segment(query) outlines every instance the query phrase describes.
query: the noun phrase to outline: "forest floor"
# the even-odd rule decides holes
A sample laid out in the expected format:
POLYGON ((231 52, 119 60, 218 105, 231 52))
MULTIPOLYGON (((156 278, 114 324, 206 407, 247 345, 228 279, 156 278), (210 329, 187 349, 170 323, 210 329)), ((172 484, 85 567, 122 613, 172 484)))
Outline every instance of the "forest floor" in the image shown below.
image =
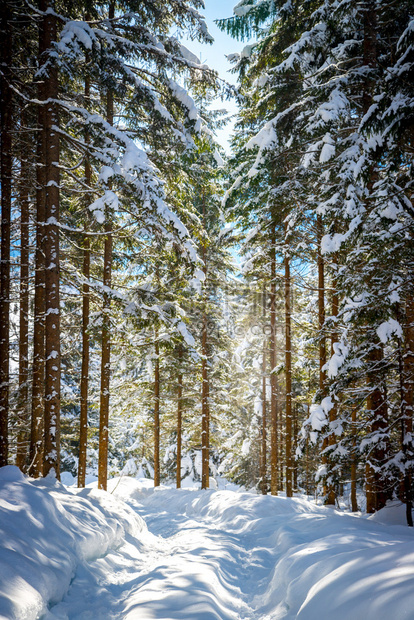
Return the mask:
POLYGON ((0 469, 0 559, 0 618, 14 619, 75 620, 155 619, 172 620, 268 620, 288 619, 313 620, 398 620, 414 618, 414 532, 403 524, 403 508, 395 503, 370 518, 349 514, 316 504, 303 497, 273 497, 232 490, 202 491, 162 487, 154 491, 151 481, 126 477, 110 480, 108 494, 91 487, 83 490, 69 489, 52 479, 36 481, 23 477, 14 466, 0 469))

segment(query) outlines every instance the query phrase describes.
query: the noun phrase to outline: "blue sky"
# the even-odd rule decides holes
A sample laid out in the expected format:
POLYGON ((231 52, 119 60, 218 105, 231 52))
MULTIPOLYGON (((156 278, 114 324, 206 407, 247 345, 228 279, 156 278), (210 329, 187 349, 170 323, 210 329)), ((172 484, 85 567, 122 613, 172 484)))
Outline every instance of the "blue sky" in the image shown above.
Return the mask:
MULTIPOLYGON (((218 72, 220 77, 233 84, 237 83, 237 77, 229 72, 231 65, 226 59, 226 55, 232 53, 241 51, 247 43, 238 41, 218 29, 213 20, 222 18, 231 17, 233 13, 233 8, 238 2, 238 0, 205 0, 206 10, 201 12, 205 15, 208 28, 215 41, 212 45, 202 44, 196 41, 188 41, 184 43, 190 50, 200 58, 203 63, 207 64, 218 72)), ((228 139, 233 127, 229 124, 226 128, 218 133, 217 140, 228 152, 228 139)), ((226 109, 232 114, 237 114, 237 107, 234 101, 218 101, 214 108, 226 109)))

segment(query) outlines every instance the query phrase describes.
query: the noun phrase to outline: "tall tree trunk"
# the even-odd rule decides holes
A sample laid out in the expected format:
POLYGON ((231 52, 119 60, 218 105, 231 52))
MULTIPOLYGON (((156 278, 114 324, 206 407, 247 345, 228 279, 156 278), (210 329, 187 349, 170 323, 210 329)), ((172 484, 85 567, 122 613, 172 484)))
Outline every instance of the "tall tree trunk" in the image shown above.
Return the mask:
POLYGON ((293 491, 296 492, 298 491, 298 471, 297 462, 295 459, 295 457, 298 445, 298 407, 296 403, 293 407, 293 491))
MULTIPOLYGON (((262 427, 261 450, 261 491, 263 495, 267 495, 267 401, 266 397, 267 381, 266 375, 267 341, 265 334, 263 340, 262 363, 262 427)), ((263 329, 265 332, 266 301, 266 289, 263 292, 263 329)))
POLYGON ((412 483, 413 471, 413 461, 414 457, 412 436, 413 428, 414 398, 414 296, 409 293, 406 300, 405 307, 405 319, 403 323, 404 342, 400 345, 399 350, 401 405, 401 448, 404 455, 405 465, 405 470, 403 476, 403 495, 406 506, 406 515, 407 525, 413 528, 413 519, 412 515, 413 499, 412 483))
MULTIPOLYGON (((317 245, 318 251, 317 256, 318 278, 318 319, 319 341, 319 389, 321 400, 326 396, 326 372, 324 369, 327 359, 326 354, 326 339, 323 331, 325 323, 325 268, 324 261, 321 250, 321 243, 323 232, 323 224, 321 215, 317 214, 317 245)), ((329 442, 327 435, 322 442, 322 454, 321 461, 326 467, 329 474, 329 460, 326 452, 329 442)), ((330 488, 325 481, 323 485, 323 493, 327 504, 331 503, 332 495, 330 488)))
POLYGON ((208 315, 206 309, 203 314, 202 341, 202 431, 201 436, 202 458, 202 470, 201 489, 209 489, 209 424, 210 420, 209 401, 209 383, 208 360, 208 315))
POLYGON ((183 383, 183 377, 181 369, 182 351, 180 346, 178 354, 178 361, 179 371, 177 383, 177 439, 176 462, 176 489, 181 488, 181 471, 182 449, 182 405, 183 383))
POLYGON ((285 255, 284 263, 285 269, 285 345, 286 401, 286 437, 285 441, 286 463, 286 493, 287 497, 292 497, 293 493, 292 484, 292 396, 292 378, 291 325, 291 288, 290 261, 289 257, 285 255))
POLYGON ((277 376, 275 371, 276 365, 276 357, 277 353, 276 348, 276 234, 275 225, 273 224, 271 239, 271 271, 270 294, 270 360, 271 404, 271 495, 278 495, 278 467, 279 451, 278 444, 279 440, 278 433, 278 385, 277 376))
POLYGON ((352 448, 351 463, 351 510, 354 512, 358 511, 357 494, 357 408, 353 407, 351 415, 352 448))
POLYGON ((1 9, 1 31, 2 35, 1 58, 2 68, 0 102, 1 144, 0 148, 1 164, 0 178, 1 186, 1 258, 0 281, 0 467, 6 465, 8 461, 8 426, 9 404, 9 362, 10 294, 10 241, 11 219, 12 185, 12 92, 10 87, 11 79, 12 44, 11 15, 9 7, 5 3, 1 9))
MULTIPOLYGON (((208 276, 207 253, 205 244, 203 242, 202 251, 204 278, 204 292, 202 326, 202 341, 201 345, 202 353, 202 396, 201 400, 202 410, 202 429, 201 436, 202 466, 201 489, 209 489, 209 467, 210 445, 209 439, 210 433, 210 391, 208 361, 209 356, 208 311, 208 276)), ((203 213, 203 226, 206 231, 206 206, 204 192, 202 205, 203 213)))
MULTIPOLYGON (((368 372, 368 387, 370 390, 367 400, 367 409, 370 420, 371 432, 374 434, 380 433, 388 428, 388 413, 386 389, 382 379, 378 375, 378 367, 383 357, 383 351, 381 346, 377 345, 375 349, 370 353, 369 360, 372 369, 368 372)), ((371 448, 366 465, 366 482, 367 512, 371 513, 384 507, 389 497, 386 481, 379 470, 388 458, 389 447, 388 442, 384 443, 384 437, 371 448)))
POLYGON ((325 285, 324 262, 321 250, 321 241, 323 233, 323 225, 321 215, 317 215, 317 239, 318 253, 317 257, 318 273, 318 326, 320 334, 319 349, 319 388, 322 399, 325 395, 326 385, 326 371, 322 369, 326 363, 326 339, 323 333, 325 318, 325 285))
MULTIPOLYGON (((19 335, 19 387, 18 410, 18 426, 16 457, 16 464, 21 470, 25 471, 28 453, 28 429, 30 420, 28 399, 29 395, 28 389, 29 371, 29 343, 28 339, 29 315, 29 205, 28 182, 28 165, 27 156, 23 146, 20 159, 20 178, 19 199, 21 211, 20 232, 20 282, 19 335)), ((26 123, 25 114, 22 112, 21 118, 22 130, 26 123)))
POLYGON ((155 336, 155 342, 154 346, 155 352, 154 388, 154 487, 160 486, 160 374, 159 353, 158 332, 156 329, 155 336))
MULTIPOLYGON (((90 238, 86 233, 83 242, 83 276, 82 299, 82 359, 80 389, 80 422, 79 445, 78 482, 78 487, 84 487, 86 479, 87 447, 88 415, 88 395, 89 373, 89 330, 90 292, 89 282, 90 278, 90 238)), ((86 155, 85 166, 85 183, 88 188, 91 184, 92 172, 88 154, 86 155)), ((85 82, 85 100, 88 101, 90 94, 90 78, 86 75, 85 82)), ((85 142, 89 144, 89 135, 86 131, 85 142)), ((84 21, 88 21, 87 14, 84 21)))
MULTIPOLYGON (((59 185, 60 181, 59 166, 59 135, 55 128, 59 125, 58 109, 56 103, 59 91, 57 66, 49 66, 44 93, 45 99, 49 100, 43 116, 46 147, 46 179, 44 248, 45 256, 45 292, 46 306, 45 329, 45 394, 44 417, 44 445, 43 476, 47 475, 53 470, 56 476, 60 477, 60 327, 59 270, 59 185)), ((57 37, 57 17, 49 10, 43 18, 42 35, 45 40, 45 47, 48 51, 57 37)), ((45 3, 45 9, 54 9, 53 2, 45 3)))
MULTIPOLYGON (((38 129, 36 164, 36 239, 35 262, 34 295, 33 367, 32 380, 31 424, 30 435, 29 462, 28 473, 35 478, 42 474, 43 452, 44 404, 45 376, 45 258, 44 253, 46 177, 46 139, 44 125, 45 106, 41 103, 38 107, 38 129)), ((46 50, 44 38, 39 27, 39 60, 43 58, 46 50)), ((44 81, 40 80, 37 88, 39 101, 45 101, 44 86, 44 81)))
MULTIPOLYGON (((337 284, 335 276, 332 281, 332 317, 335 322, 332 327, 331 342, 331 355, 335 355, 335 346, 338 342, 338 331, 336 326, 336 322, 338 314, 339 304, 339 300, 337 288, 337 284)), ((335 486, 332 481, 327 488, 325 504, 330 505, 335 505, 336 501, 336 495, 335 486)), ((337 405, 335 402, 334 404, 329 412, 329 421, 331 426, 337 417, 337 405)), ((333 446, 336 442, 336 436, 331 427, 328 440, 328 445, 333 446)), ((327 459, 330 472, 332 472, 333 466, 331 454, 327 459)))
MULTIPOLYGON (((377 23, 376 0, 366 0, 362 5, 364 34, 363 45, 363 64, 365 72, 365 82, 362 97, 362 112, 365 116, 372 103, 373 91, 375 82, 373 73, 377 66, 377 23)), ((368 373, 367 382, 370 391, 367 401, 367 407, 371 420, 371 431, 376 432, 386 424, 387 416, 387 405, 384 399, 383 387, 378 384, 378 378, 375 373, 375 368, 382 357, 382 350, 378 347, 371 353, 368 363, 373 367, 373 371, 368 373)), ((365 466, 367 512, 371 513, 385 505, 386 496, 381 489, 382 485, 376 470, 379 461, 384 459, 384 451, 373 448, 365 466)), ((375 170, 371 168, 366 188, 371 191, 376 177, 375 170)))
POLYGON ((109 222, 105 224, 106 235, 104 245, 104 267, 103 288, 104 286, 102 317, 102 341, 101 364, 100 408, 99 445, 98 482, 98 488, 105 490, 107 489, 108 451, 109 429, 110 370, 111 370, 110 359, 110 295, 109 291, 111 286, 112 272, 112 243, 111 226, 109 222))
MULTIPOLYGON (((104 261, 103 286, 102 335, 101 370, 100 403, 99 444, 98 469, 98 489, 107 490, 108 467, 109 418, 110 382, 111 363, 110 356, 110 291, 112 279, 112 245, 111 222, 108 213, 105 222, 104 261)), ((114 102, 113 93, 108 89, 107 93, 106 110, 107 122, 113 126, 114 118, 114 102)), ((108 15, 109 19, 114 19, 114 2, 110 2, 108 15)))

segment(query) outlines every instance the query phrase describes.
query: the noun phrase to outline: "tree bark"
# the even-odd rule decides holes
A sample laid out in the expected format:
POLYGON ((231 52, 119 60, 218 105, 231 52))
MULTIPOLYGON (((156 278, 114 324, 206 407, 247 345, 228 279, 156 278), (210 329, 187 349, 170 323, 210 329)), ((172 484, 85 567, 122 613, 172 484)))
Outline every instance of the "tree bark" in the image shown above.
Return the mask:
MULTIPOLYGON (((388 411, 386 393, 386 389, 382 381, 378 376, 378 370, 377 368, 383 357, 382 347, 378 344, 375 349, 370 353, 369 360, 371 368, 368 374, 368 387, 370 390, 367 400, 367 409, 370 420, 371 430, 373 434, 381 433, 382 430, 386 431, 388 427, 388 411)), ((389 493, 386 487, 386 481, 379 471, 379 468, 384 464, 388 457, 389 447, 388 442, 382 439, 378 442, 376 442, 368 457, 366 465, 366 485, 367 513, 371 513, 384 507, 389 497, 389 493)))
POLYGON ((9 445, 8 432, 9 400, 9 358, 10 300, 10 241, 12 190, 12 92, 10 87, 11 81, 12 44, 11 15, 9 7, 5 3, 1 10, 1 31, 2 35, 1 56, 2 69, 0 103, 1 141, 0 149, 1 163, 1 206, 2 210, 1 221, 1 258, 0 281, 0 467, 8 464, 8 449, 9 445))
MULTIPOLYGON (((43 117, 46 147, 46 170, 45 221, 44 250, 45 256, 45 300, 46 305, 45 320, 45 392, 44 415, 44 443, 43 476, 47 475, 53 470, 58 480, 60 475, 60 330, 59 269, 59 185, 60 181, 59 166, 59 135, 56 129, 59 124, 58 108, 56 102, 59 93, 58 70, 54 64, 48 67, 48 76, 45 82, 44 96, 50 102, 46 105, 43 117)), ((47 12, 43 19, 42 32, 45 42, 44 46, 47 51, 57 39, 57 19, 52 12, 47 12)), ((44 2, 45 9, 53 9, 53 2, 44 2)))
POLYGON ((413 505, 412 479, 413 461, 414 456, 412 435, 413 429, 414 395, 414 296, 409 293, 406 300, 405 307, 405 316, 403 332, 404 336, 403 343, 400 342, 399 351, 401 406, 401 448, 404 455, 405 469, 403 476, 403 495, 406 506, 406 518, 408 526, 413 527, 412 509, 413 505))
MULTIPOLYGON (((36 164, 36 240, 35 263, 34 302, 33 361, 32 386, 31 421, 29 457, 30 463, 28 473, 34 477, 39 477, 42 471, 43 455, 44 401, 45 377, 45 258, 44 254, 46 175, 46 137, 43 128, 45 124, 44 118, 45 106, 41 103, 38 107, 38 129, 36 164)), ((45 40, 39 28, 39 60, 43 58, 46 50, 45 45, 45 40)), ((44 101, 44 83, 41 79, 38 85, 38 101, 44 101)))
MULTIPOLYGON (((263 495, 267 495, 267 417, 266 380, 267 379, 266 374, 267 342, 265 335, 264 334, 262 357, 262 427, 261 448, 261 491, 263 495)), ((266 298, 266 292, 264 289, 263 296, 263 327, 265 330, 265 320, 266 298)))
POLYGON ((293 466, 293 491, 296 492, 298 491, 298 471, 297 462, 295 459, 296 452, 298 445, 297 436, 298 438, 298 407, 296 403, 293 407, 293 466))
MULTIPOLYGON (((111 361, 110 358, 110 292, 112 277, 112 243, 111 224, 108 212, 105 221, 104 262, 103 285, 102 334, 101 371, 100 404, 99 445, 98 468, 98 489, 107 490, 108 467, 109 416, 110 384, 111 361)), ((113 126, 114 116, 114 101, 113 94, 108 88, 106 106, 107 122, 113 126)), ((108 15, 109 19, 114 19, 114 3, 110 2, 108 15)))
POLYGON ((351 463, 351 510, 354 512, 358 511, 357 494, 357 427, 357 408, 353 407, 351 415, 352 448, 351 463))
POLYGON ((208 316, 205 310, 203 316, 202 341, 202 431, 201 435, 202 453, 202 472, 201 489, 209 489, 209 420, 210 416, 209 407, 209 384, 208 361, 208 316))
MULTIPOLYGON (((20 289, 19 296, 20 300, 19 317, 19 372, 18 427, 16 457, 16 465, 24 472, 27 464, 29 433, 28 429, 30 421, 28 384, 29 376, 29 252, 29 215, 28 168, 27 156, 23 146, 20 158, 20 178, 19 199, 21 212, 20 219, 20 289)), ((21 120, 23 131, 26 122, 25 113, 21 113, 21 120)))
POLYGON ((279 440, 278 433, 278 383, 275 371, 277 357, 276 344, 276 233, 275 226, 273 224, 271 240, 271 271, 270 294, 270 360, 271 404, 271 495, 278 495, 278 472, 279 448, 278 444, 279 440))
POLYGON ((325 285, 324 262, 321 250, 321 241, 323 233, 323 225, 321 215, 317 215, 317 239, 318 253, 317 257, 318 275, 318 326, 320 335, 319 346, 319 388, 322 399, 325 395, 326 385, 326 371, 322 369, 326 363, 326 339, 323 332, 325 321, 325 285))
MULTIPOLYGON (((335 351, 335 346, 338 342, 338 332, 336 327, 336 323, 339 307, 339 302, 336 279, 335 276, 332 280, 332 317, 335 322, 332 327, 331 342, 331 355, 334 355, 335 351)), ((337 405, 335 402, 334 404, 329 412, 329 420, 331 427, 328 439, 328 446, 333 446, 336 442, 336 436, 334 432, 332 432, 332 425, 337 417, 337 405)), ((330 483, 327 488, 325 503, 328 505, 335 505, 336 501, 336 492, 334 483, 330 483)), ((333 466, 331 454, 327 460, 330 471, 332 472, 333 466)))
MULTIPOLYGON (((90 292, 89 282, 90 276, 90 238, 86 233, 83 243, 83 276, 82 299, 82 359, 80 389, 80 423, 79 446, 78 481, 78 487, 84 487, 86 479, 87 447, 88 415, 88 395, 89 373, 89 330, 90 292)), ((92 173, 89 158, 87 154, 85 162, 85 184, 90 188, 92 173)), ((90 95, 90 79, 88 75, 85 79, 85 98, 87 102, 90 95)), ((88 145, 89 140, 88 133, 86 133, 85 140, 88 145)), ((85 21, 88 21, 88 16, 85 16, 85 21)))
MULTIPOLYGON (((202 251, 202 256, 204 265, 203 269, 204 273, 204 291, 202 327, 202 341, 201 345, 202 353, 202 396, 201 400, 202 408, 202 426, 201 439, 202 461, 201 489, 209 489, 209 463, 210 447, 209 443, 210 411, 210 405, 209 401, 210 395, 209 375, 208 366, 209 349, 208 336, 208 276, 207 253, 205 244, 203 242, 202 251)), ((203 213, 203 226, 206 231, 206 208, 205 197, 203 193, 203 201, 202 205, 203 213)))
POLYGON ((154 487, 160 486, 160 374, 159 353, 158 332, 156 329, 155 336, 155 342, 154 346, 155 354, 154 387, 154 487))
POLYGON ((182 405, 183 383, 183 376, 181 370, 182 351, 180 347, 178 355, 178 359, 179 371, 177 385, 177 440, 176 463, 176 489, 181 488, 181 470, 182 448, 182 405))
POLYGON ((286 437, 285 441, 286 463, 286 496, 291 498, 293 494, 292 481, 292 392, 292 368, 291 335, 291 290, 290 259, 286 254, 284 261, 285 271, 285 351, 286 395, 286 437))

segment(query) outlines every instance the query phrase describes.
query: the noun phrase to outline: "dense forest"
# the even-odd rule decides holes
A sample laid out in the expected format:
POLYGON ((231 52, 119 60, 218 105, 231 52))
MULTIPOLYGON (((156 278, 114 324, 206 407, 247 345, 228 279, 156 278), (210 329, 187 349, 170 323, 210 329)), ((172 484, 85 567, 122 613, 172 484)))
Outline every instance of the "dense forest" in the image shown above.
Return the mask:
POLYGON ((183 45, 183 37, 213 43, 202 14, 203 0, 58 1, 3 0, 1 4, 1 284, 0 307, 0 467, 12 462, 33 478, 70 471, 82 488, 90 475, 97 475, 99 488, 106 489, 108 476, 140 473, 155 482, 197 480, 205 490, 218 474, 264 494, 307 492, 332 505, 342 496, 353 511, 375 512, 395 496, 406 502, 408 523, 412 525, 414 354, 414 212, 413 191, 414 115, 414 24, 412 0, 242 0, 218 27, 247 44, 241 53, 230 56, 239 86, 231 87, 183 45), (210 104, 235 96, 240 108, 229 157, 216 142, 215 133, 227 119, 210 104))

